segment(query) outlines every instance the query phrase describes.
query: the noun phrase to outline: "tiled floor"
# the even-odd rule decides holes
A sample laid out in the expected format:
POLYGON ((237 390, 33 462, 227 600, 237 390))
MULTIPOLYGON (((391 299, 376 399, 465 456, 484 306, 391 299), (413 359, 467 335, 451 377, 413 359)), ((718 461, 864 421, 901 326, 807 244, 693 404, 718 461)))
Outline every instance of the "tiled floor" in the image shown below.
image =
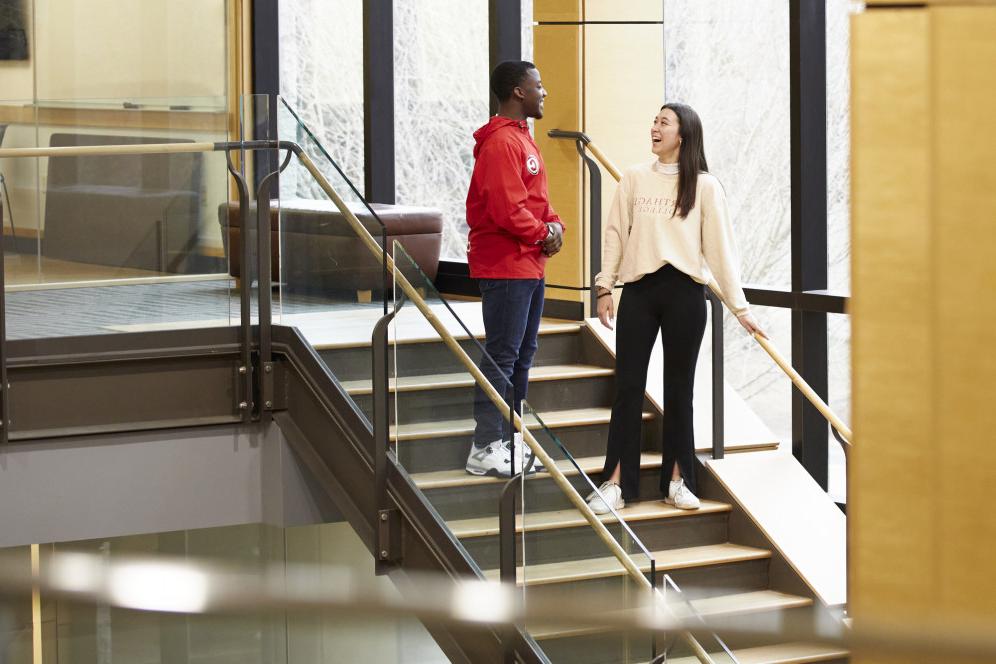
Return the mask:
MULTIPOLYGON (((6 339, 16 339, 87 335, 172 327, 193 327, 238 324, 240 304, 233 280, 223 278, 218 280, 73 288, 63 288, 10 292, 5 293, 6 339)), ((296 314, 345 308, 380 310, 381 304, 363 305, 337 297, 288 292, 274 290, 274 314, 296 314)))

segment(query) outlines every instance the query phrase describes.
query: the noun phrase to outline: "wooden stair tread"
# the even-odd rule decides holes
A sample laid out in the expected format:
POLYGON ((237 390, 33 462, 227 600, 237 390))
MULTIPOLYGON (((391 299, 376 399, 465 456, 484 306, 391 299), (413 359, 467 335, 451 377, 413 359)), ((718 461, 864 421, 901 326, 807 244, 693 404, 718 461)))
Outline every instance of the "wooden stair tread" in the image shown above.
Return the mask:
MULTIPOLYGON (((467 371, 462 372, 431 375, 404 376, 390 381, 392 394, 397 391, 405 392, 463 387, 472 387, 475 383, 473 378, 467 371)), ((529 373, 530 382, 561 380, 572 380, 613 375, 615 369, 591 365, 577 364, 563 364, 559 365, 534 366, 529 373)), ((342 387, 351 395, 367 395, 372 393, 371 381, 366 379, 341 382, 342 387)))
MULTIPOLYGON (((454 436, 472 436, 475 426, 473 418, 429 422, 420 422, 400 425, 392 425, 390 429, 390 438, 400 442, 454 436)), ((550 429, 608 424, 611 419, 611 407, 593 407, 576 409, 547 411, 539 414, 543 424, 550 429)), ((776 440, 768 443, 744 443, 728 442, 724 449, 730 453, 775 449, 780 445, 776 440)), ((527 427, 531 430, 540 429, 539 421, 527 414, 525 418, 527 427)), ((711 443, 696 447, 696 452, 711 452, 711 443)), ((654 419, 657 415, 651 412, 643 412, 643 420, 648 421, 654 419)))
MULTIPOLYGON (((377 319, 364 320, 358 321, 362 326, 366 337, 362 342, 349 340, 315 343, 313 345, 317 351, 370 347, 371 343, 369 336, 377 319)), ((574 322, 553 322, 545 320, 540 323, 538 335, 566 334, 579 332, 583 324, 574 322)), ((442 338, 433 330, 431 332, 419 331, 396 340, 401 345, 442 342, 442 338)), ((451 330, 452 336, 460 342, 471 338, 462 327, 458 327, 458 331, 451 330)), ((483 341, 484 333, 482 329, 475 337, 483 341)), ((445 320, 451 320, 452 316, 447 313, 442 315, 445 320)), ((428 322, 423 319, 419 323, 424 323, 424 327, 429 327, 428 322)), ((379 310, 376 315, 381 316, 379 310)))
MULTIPOLYGON (((796 642, 781 644, 732 650, 740 664, 806 664, 826 661, 843 658, 849 655, 848 650, 825 645, 796 642)), ((672 664, 699 664, 699 660, 695 657, 682 657, 669 659, 672 664)))
MULTIPOLYGON (((475 486, 487 484, 496 484, 508 482, 506 478, 470 475, 463 468, 454 470, 444 470, 413 474, 412 479, 420 490, 425 490, 461 486, 475 486)), ((575 459, 582 471, 590 475, 601 471, 604 465, 604 456, 584 457, 575 459)), ((659 467, 662 462, 662 455, 658 453, 642 453, 641 458, 641 468, 648 468, 659 467)), ((561 459, 556 462, 557 467, 567 476, 577 475, 577 470, 571 462, 565 459, 561 459)), ((548 477, 548 473, 537 473, 527 477, 527 481, 538 478, 548 477)))
MULTIPOLYGON (((521 566, 517 568, 517 582, 530 586, 557 583, 564 583, 625 575, 625 570, 619 560, 612 556, 530 565, 524 572, 521 566)), ((658 572, 672 570, 732 563, 769 558, 772 553, 768 550, 730 543, 723 543, 651 552, 658 572)), ((650 561, 641 555, 633 555, 634 562, 645 572, 650 572, 650 561)), ((485 577, 494 580, 499 579, 499 569, 485 571, 485 577)))
MULTIPOLYGON (((728 504, 715 501, 702 500, 700 509, 692 511, 679 509, 660 501, 649 500, 632 503, 618 512, 625 522, 630 523, 647 520, 665 519, 715 513, 728 512, 732 507, 728 504)), ((581 527, 588 523, 576 508, 526 514, 525 532, 581 527)), ((498 518, 489 516, 450 521, 446 523, 455 536, 462 539, 499 535, 498 518)), ((612 514, 600 516, 602 523, 615 523, 616 519, 612 514)), ((516 524, 517 532, 522 532, 522 517, 518 514, 516 524)), ((660 464, 660 459, 656 457, 656 464, 660 464)))
MULTIPOLYGON (((761 590, 692 600, 691 603, 697 612, 704 617, 713 617, 739 615, 777 610, 783 610, 812 605, 812 599, 771 590, 761 590)), ((608 628, 590 627, 581 627, 567 628, 536 625, 528 627, 529 634, 538 640, 547 639, 564 638, 612 631, 608 628)), ((678 617, 685 617, 687 610, 683 605, 676 602, 672 604, 678 617)), ((619 612, 624 614, 632 611, 627 609, 619 612)))
MULTIPOLYGON (((462 435, 471 436, 476 425, 472 417, 464 419, 406 424, 391 426, 390 437, 401 441, 462 435)), ((598 424, 607 424, 611 418, 611 408, 583 408, 577 409, 545 412, 541 414, 542 422, 549 428, 557 428, 598 424)), ((540 423, 533 416, 525 415, 526 425, 529 429, 540 429, 540 423)), ((642 414, 644 420, 653 419, 654 414, 647 412, 642 414)))
POLYGON ((698 599, 691 602, 696 611, 701 615, 710 617, 729 616, 773 610, 781 610, 812 605, 813 601, 811 598, 793 595, 772 590, 756 591, 698 599))

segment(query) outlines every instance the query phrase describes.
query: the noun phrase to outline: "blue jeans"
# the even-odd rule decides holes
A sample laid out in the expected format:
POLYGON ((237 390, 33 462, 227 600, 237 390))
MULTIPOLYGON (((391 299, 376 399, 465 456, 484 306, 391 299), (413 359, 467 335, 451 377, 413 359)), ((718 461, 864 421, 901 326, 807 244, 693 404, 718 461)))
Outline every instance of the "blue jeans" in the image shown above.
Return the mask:
MULTIPOLYGON (((538 346, 537 337, 544 301, 545 279, 479 279, 479 286, 482 297, 482 312, 486 338, 485 349, 494 362, 482 357, 479 365, 483 373, 500 394, 512 402, 515 410, 521 414, 521 402, 526 397, 528 386, 528 373, 538 346)), ((473 444, 480 449, 495 440, 510 440, 509 422, 480 388, 476 386, 474 414, 476 425, 473 444)))

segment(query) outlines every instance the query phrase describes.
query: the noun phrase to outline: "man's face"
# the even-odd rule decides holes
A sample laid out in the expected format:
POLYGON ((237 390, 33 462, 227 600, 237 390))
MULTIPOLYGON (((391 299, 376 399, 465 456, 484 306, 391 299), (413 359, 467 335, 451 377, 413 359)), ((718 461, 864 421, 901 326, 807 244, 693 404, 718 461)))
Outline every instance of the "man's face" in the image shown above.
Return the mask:
POLYGON ((522 96, 523 111, 527 117, 539 119, 543 117, 543 112, 544 98, 548 95, 542 84, 539 71, 534 68, 527 70, 524 78, 517 88, 522 96))

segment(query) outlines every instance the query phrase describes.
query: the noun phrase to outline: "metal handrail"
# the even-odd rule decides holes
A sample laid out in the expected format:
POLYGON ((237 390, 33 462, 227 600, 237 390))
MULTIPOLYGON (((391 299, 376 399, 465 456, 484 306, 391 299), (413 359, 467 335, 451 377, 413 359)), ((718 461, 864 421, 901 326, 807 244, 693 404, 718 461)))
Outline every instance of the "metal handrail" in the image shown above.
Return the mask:
MULTIPOLYGON (((395 260, 372 236, 299 144, 288 141, 240 141, 236 142, 83 146, 0 149, 0 158, 121 155, 126 154, 157 154, 226 151, 234 149, 287 149, 292 151, 340 212, 363 245, 375 256, 383 259, 386 268, 396 275, 396 282, 408 299, 415 305, 485 394, 522 435, 524 440, 558 486, 620 563, 634 582, 650 591, 653 598, 658 596, 651 583, 577 491, 525 425, 520 415, 514 411, 494 387, 403 273, 395 269, 395 260)), ((702 662, 712 664, 713 660, 692 635, 686 632, 684 636, 702 662)))
MULTIPOLYGON (((837 432, 846 453, 848 447, 852 445, 853 434, 851 430, 842 420, 785 359, 770 340, 758 334, 751 334, 753 338, 769 355, 792 382, 837 432)), ((587 136, 580 132, 569 132, 553 130, 548 134, 553 137, 578 138, 618 182, 621 178, 621 172, 587 136)), ((717 283, 713 280, 707 285, 729 310, 733 311, 717 283)))

